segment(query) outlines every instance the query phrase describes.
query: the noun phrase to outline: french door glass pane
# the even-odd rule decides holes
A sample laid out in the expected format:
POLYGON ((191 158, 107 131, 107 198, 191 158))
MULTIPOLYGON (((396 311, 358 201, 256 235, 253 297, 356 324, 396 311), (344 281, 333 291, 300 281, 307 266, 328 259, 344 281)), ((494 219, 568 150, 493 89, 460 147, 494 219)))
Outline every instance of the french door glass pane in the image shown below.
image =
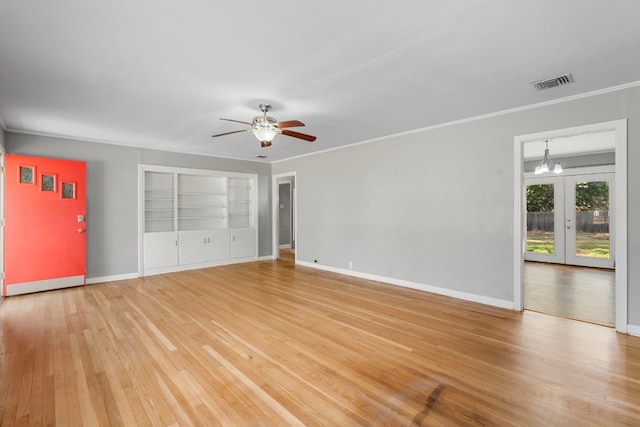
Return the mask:
POLYGON ((554 225, 554 184, 536 184, 526 186, 527 206, 527 252, 549 254, 555 254, 554 225))
POLYGON ((576 183, 575 188, 575 231, 576 235, 575 256, 610 259, 610 238, 609 227, 610 223, 609 212, 609 181, 590 181, 576 183))

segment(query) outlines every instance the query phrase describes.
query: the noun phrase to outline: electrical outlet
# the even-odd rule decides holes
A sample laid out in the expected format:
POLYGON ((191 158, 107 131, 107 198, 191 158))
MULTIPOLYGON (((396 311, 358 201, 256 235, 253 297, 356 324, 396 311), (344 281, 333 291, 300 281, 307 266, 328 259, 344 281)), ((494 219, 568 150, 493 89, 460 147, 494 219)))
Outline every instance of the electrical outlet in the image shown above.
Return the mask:
POLYGON ((349 269, 353 269, 353 265, 352 261, 349 261, 349 269))

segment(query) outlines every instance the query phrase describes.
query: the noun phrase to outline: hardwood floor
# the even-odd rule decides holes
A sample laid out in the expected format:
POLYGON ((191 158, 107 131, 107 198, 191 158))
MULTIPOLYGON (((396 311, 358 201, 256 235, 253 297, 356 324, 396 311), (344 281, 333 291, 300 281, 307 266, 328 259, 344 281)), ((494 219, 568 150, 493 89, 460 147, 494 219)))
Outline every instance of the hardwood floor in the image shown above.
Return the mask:
POLYGON ((615 325, 615 270, 580 267, 567 265, 533 262, 525 262, 524 271, 525 299, 525 308, 539 312, 612 327, 615 325))
POLYGON ((214 426, 351 425, 444 426, 481 425, 583 426, 640 425, 640 338, 623 335, 607 328, 529 312, 520 313, 292 265, 291 258, 277 261, 265 261, 177 273, 7 298, 0 308, 0 425, 165 426, 190 425, 214 426))

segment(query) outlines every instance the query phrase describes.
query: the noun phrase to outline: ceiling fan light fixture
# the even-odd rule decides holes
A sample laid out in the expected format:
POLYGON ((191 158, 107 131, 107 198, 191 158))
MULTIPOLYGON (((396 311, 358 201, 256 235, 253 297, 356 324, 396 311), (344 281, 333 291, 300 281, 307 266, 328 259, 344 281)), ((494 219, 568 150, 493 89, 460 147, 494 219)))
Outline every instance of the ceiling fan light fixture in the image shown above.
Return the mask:
POLYGON ((252 130, 252 132, 257 139, 261 142, 265 142, 268 143, 272 141, 277 133, 277 131, 273 129, 269 128, 257 128, 252 130))
POLYGON ((222 120, 240 123, 250 125, 251 128, 212 135, 212 137, 219 137, 244 132, 252 132, 260 143, 261 147, 268 147, 272 145, 272 141, 278 133, 286 136, 300 139, 311 142, 315 141, 317 137, 288 129, 288 128, 305 126, 306 125, 298 120, 291 120, 279 122, 272 117, 267 116, 267 113, 271 107, 269 104, 260 104, 259 107, 263 114, 259 116, 254 117, 252 123, 233 119, 219 118, 222 120))

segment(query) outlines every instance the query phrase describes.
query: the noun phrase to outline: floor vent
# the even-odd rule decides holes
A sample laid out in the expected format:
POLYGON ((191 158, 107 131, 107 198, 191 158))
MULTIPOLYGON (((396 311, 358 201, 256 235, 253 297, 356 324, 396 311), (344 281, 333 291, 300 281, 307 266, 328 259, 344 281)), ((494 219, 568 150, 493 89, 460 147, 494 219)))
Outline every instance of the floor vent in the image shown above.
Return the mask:
POLYGON ((538 90, 542 90, 572 83, 574 80, 571 73, 559 76, 530 83, 538 90))

